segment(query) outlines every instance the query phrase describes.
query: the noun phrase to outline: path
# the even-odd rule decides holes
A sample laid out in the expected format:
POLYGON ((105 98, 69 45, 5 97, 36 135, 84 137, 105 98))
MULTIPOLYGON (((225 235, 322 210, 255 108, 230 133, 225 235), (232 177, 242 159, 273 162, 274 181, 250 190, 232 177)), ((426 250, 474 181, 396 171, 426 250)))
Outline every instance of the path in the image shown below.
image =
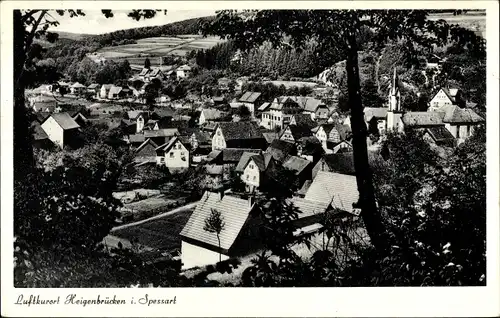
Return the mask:
POLYGON ((174 209, 160 214, 149 218, 131 223, 120 225, 113 228, 112 228, 111 232, 119 230, 133 226, 139 225, 153 220, 158 219, 177 213, 190 209, 196 206, 196 204, 200 201, 196 201, 180 207, 174 209))

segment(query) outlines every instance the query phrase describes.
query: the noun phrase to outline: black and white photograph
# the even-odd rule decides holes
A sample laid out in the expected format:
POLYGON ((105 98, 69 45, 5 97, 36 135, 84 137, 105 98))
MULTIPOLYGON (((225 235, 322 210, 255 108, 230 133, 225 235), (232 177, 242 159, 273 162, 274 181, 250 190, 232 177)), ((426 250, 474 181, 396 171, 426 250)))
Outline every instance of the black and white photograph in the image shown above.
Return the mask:
POLYGON ((487 107, 487 92, 498 91, 498 71, 491 87, 487 67, 487 9, 450 6, 446 9, 350 8, 253 8, 211 7, 209 1, 187 8, 157 2, 158 9, 126 9, 138 1, 121 8, 119 0, 108 10, 98 2, 71 2, 72 9, 61 2, 38 7, 36 3, 2 12, 12 23, 9 53, 13 76, 2 74, 2 85, 12 85, 9 105, 2 100, 2 119, 6 110, 12 111, 10 128, 2 123, 2 162, 8 155, 10 164, 2 163, 2 195, 4 199, 4 171, 12 171, 10 212, 2 210, 2 229, 13 228, 8 237, 2 236, 2 260, 7 247, 13 260, 1 269, 10 273, 13 297, 9 308, 36 307, 41 304, 76 304, 75 309, 114 302, 105 289, 135 288, 137 302, 147 301, 147 308, 176 305, 181 299, 173 293, 175 287, 218 287, 235 294, 242 287, 309 287, 300 292, 320 291, 314 287, 334 287, 341 293, 356 287, 488 287, 498 282, 498 263, 487 270, 487 219, 498 223, 498 189, 490 190, 490 179, 498 179, 498 147, 487 171, 487 116, 497 132, 488 138, 498 138, 498 102, 487 107), (150 288, 169 292, 165 299, 147 299, 150 288), (43 291, 57 292, 77 288, 75 294, 52 297, 44 296, 43 291), (79 297, 80 288, 99 288, 100 295, 79 297), (11 225, 4 223, 4 213, 13 216, 11 225), (4 149, 4 143, 12 143, 10 156, 4 149))

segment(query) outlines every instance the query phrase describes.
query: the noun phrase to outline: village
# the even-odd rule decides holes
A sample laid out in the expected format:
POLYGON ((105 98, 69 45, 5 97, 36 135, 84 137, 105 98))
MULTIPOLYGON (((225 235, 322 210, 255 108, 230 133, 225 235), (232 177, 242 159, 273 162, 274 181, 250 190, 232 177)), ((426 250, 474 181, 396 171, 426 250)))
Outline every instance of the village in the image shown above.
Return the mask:
MULTIPOLYGON (((142 251, 181 260, 183 270, 197 269, 233 257, 250 257, 260 250, 258 234, 254 231, 259 221, 253 212, 259 208, 252 199, 278 185, 295 189, 290 200, 301 212, 295 223, 297 236, 316 232, 323 226, 317 221, 323 213, 334 211, 337 218, 357 219, 360 211, 357 207, 358 195, 354 166, 350 115, 338 111, 335 101, 339 90, 318 79, 308 95, 285 95, 266 100, 261 92, 244 90, 249 78, 219 78, 217 96, 200 95, 176 101, 156 90, 152 99, 147 99, 150 89, 174 78, 190 80, 192 66, 185 64, 174 67, 145 67, 128 79, 128 86, 119 86, 112 83, 101 85, 94 83, 87 86, 62 80, 56 83, 49 83, 27 91, 27 106, 34 115, 32 124, 35 147, 53 152, 80 148, 85 130, 97 123, 105 123, 109 130, 119 131, 119 142, 130 150, 133 158, 131 164, 142 174, 160 173, 147 167, 166 169, 171 177, 191 169, 199 174, 200 197, 178 194, 184 180, 173 178, 169 190, 157 188, 129 187, 123 191, 116 190, 114 196, 122 201, 120 224, 103 241, 110 246, 140 246, 142 251), (212 215, 217 210, 225 226, 219 232, 207 230, 205 223, 212 215), (283 171, 291 172, 293 178, 285 180, 280 177, 283 171)), ((459 87, 436 87, 425 111, 404 111, 401 105, 401 81, 395 67, 383 107, 364 107, 365 122, 370 135, 367 141, 370 157, 380 156, 380 145, 387 133, 418 130, 432 147, 447 149, 455 147, 464 142, 484 120, 469 105, 459 87)), ((428 67, 437 68, 437 64, 429 63, 428 67)), ((305 252, 305 248, 298 246, 297 250, 305 252)))

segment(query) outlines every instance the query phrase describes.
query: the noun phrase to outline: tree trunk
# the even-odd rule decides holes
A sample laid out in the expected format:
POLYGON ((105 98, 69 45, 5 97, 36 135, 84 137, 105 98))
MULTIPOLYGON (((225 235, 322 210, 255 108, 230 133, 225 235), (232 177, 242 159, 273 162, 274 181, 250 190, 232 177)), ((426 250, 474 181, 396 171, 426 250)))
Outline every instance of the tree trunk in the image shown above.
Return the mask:
MULTIPOLYGON (((221 247, 219 234, 217 234, 218 244, 220 250, 221 247)), ((221 262, 221 253, 219 250, 219 262, 221 262)))
POLYGON ((14 156, 14 177, 16 180, 21 179, 34 167, 34 161, 32 145, 32 137, 30 131, 30 122, 27 110, 25 104, 25 88, 23 74, 24 62, 26 58, 24 46, 24 40, 25 30, 22 18, 22 13, 18 10, 14 10, 14 81, 14 118, 13 129, 14 140, 13 144, 14 156))
POLYGON ((348 40, 348 48, 346 64, 348 91, 348 96, 351 112, 351 124, 353 136, 353 153, 357 184, 360 197, 359 201, 362 212, 361 215, 372 243, 378 250, 382 251, 386 245, 385 232, 381 217, 376 207, 372 174, 368 161, 367 138, 367 127, 364 120, 364 112, 361 100, 357 45, 355 35, 351 34, 348 40))

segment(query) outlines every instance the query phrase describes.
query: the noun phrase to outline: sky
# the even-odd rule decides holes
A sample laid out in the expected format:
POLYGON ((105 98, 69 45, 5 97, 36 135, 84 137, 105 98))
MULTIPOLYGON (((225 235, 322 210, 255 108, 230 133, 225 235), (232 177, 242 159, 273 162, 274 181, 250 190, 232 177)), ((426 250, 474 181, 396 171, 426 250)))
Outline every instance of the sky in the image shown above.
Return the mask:
POLYGON ((165 16, 162 10, 152 19, 137 21, 127 17, 127 10, 113 10, 114 17, 108 19, 102 14, 100 10, 92 11, 88 10, 84 10, 86 15, 82 17, 78 17, 70 18, 68 15, 60 16, 55 13, 51 14, 56 20, 60 22, 60 26, 51 28, 51 31, 55 32, 60 31, 65 32, 91 34, 97 34, 106 33, 118 30, 148 26, 162 25, 187 19, 214 15, 216 10, 169 10, 165 16))

